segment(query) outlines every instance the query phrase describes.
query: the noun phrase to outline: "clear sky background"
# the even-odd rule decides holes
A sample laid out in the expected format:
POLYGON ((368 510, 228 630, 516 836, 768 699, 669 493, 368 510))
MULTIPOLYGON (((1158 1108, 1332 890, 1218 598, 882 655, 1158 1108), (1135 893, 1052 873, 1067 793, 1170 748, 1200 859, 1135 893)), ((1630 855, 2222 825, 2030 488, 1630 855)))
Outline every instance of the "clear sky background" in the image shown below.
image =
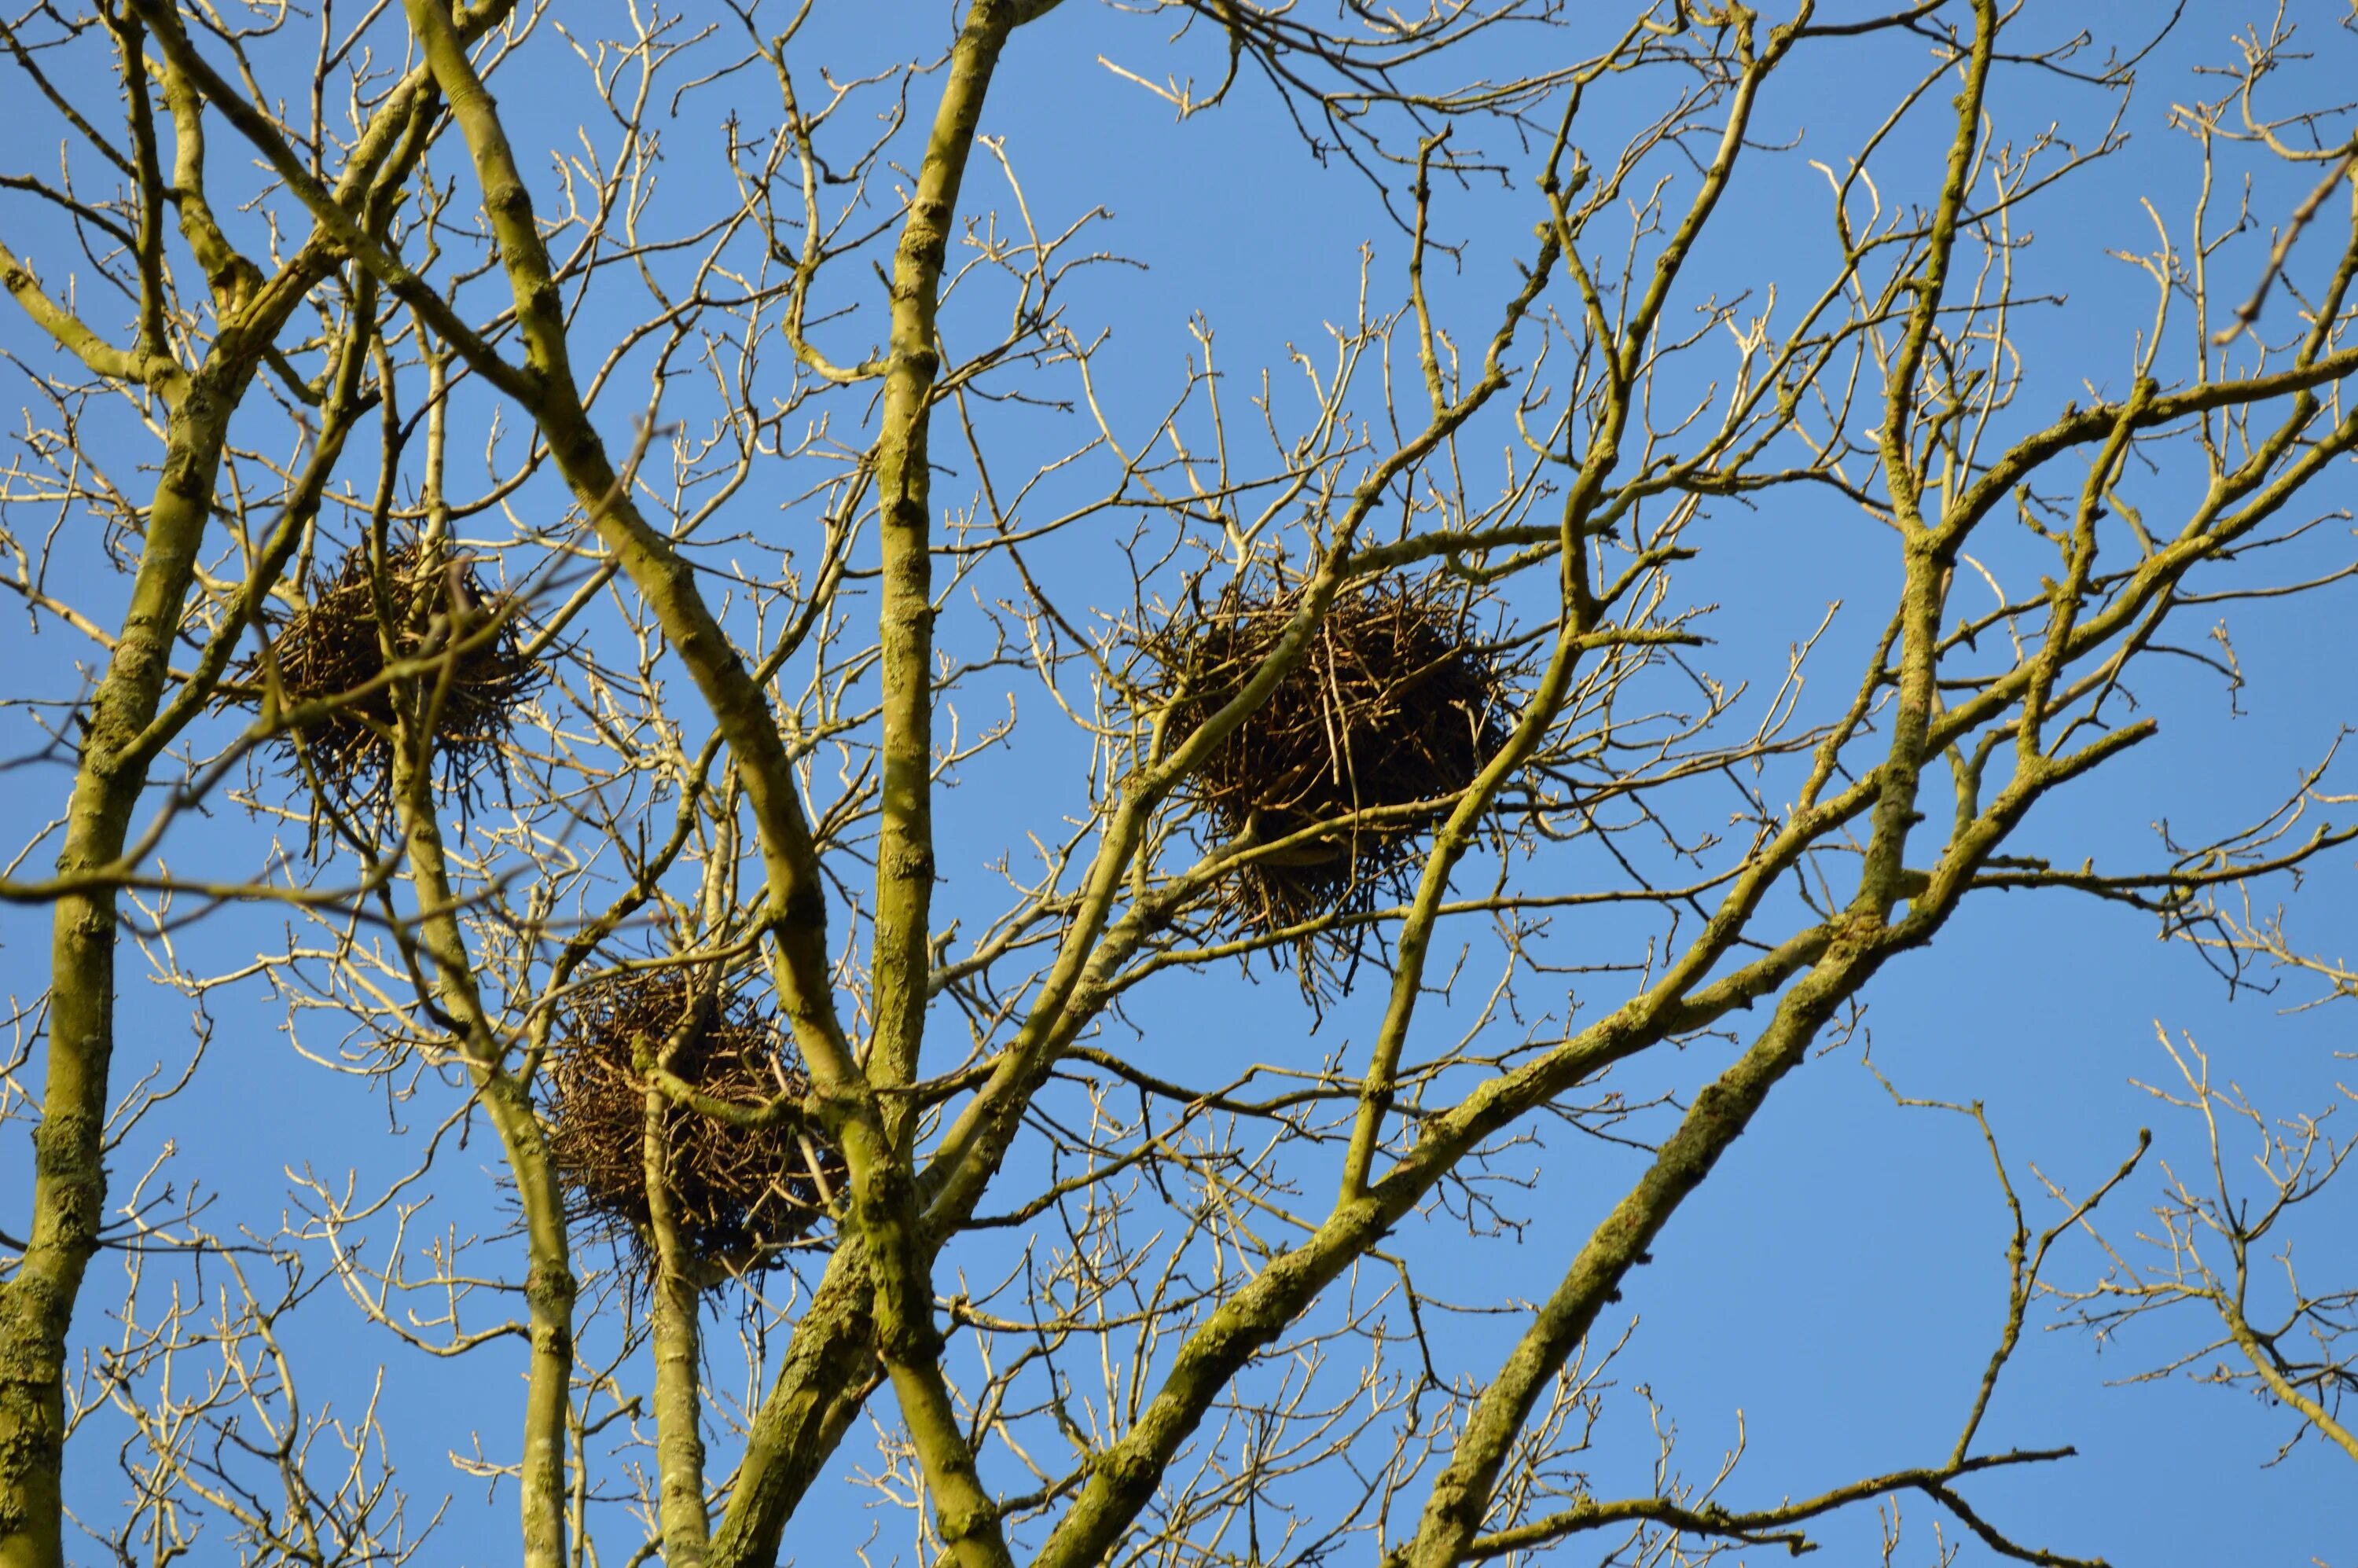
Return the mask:
MULTIPOLYGON (((1632 1329, 1617 1378, 1646 1388, 1679 1431, 1685 1471, 1704 1474, 1742 1433, 1748 1452, 1721 1500, 1745 1507, 1945 1456, 2003 1317, 2006 1215, 1985 1151, 1965 1119, 1897 1107, 1862 1064, 1862 1046, 1903 1093, 1984 1102, 2035 1229, 2057 1218, 2031 1166, 2077 1195, 2112 1173, 2149 1125, 2157 1154, 2104 1210, 2108 1234, 2128 1238, 2169 1162, 2200 1162, 2200 1128, 2138 1087, 2171 1073, 2155 1029, 2190 1033, 2265 1106, 2288 1113, 2331 1101, 2355 1013, 2285 1011, 2309 992, 2236 993, 2136 914, 2061 895, 1982 895, 1929 950, 1892 964, 1871 987, 1865 1030, 1796 1074, 1669 1230, 1605 1330, 1632 1329)), ((985 114, 1044 229, 1108 208, 1097 243, 1145 265, 1096 268, 1071 284, 1068 320, 1112 332, 1096 375, 1115 421, 1140 421, 1180 386, 1193 318, 1206 320, 1238 386, 1355 310, 1362 245, 1379 308, 1401 298, 1404 245, 1364 178, 1309 156, 1264 83, 1186 123, 1105 62, 1150 77, 1217 74, 1216 51, 1110 5, 1073 0, 1011 46, 985 114)), ((2288 1418, 2243 1393, 2177 1381, 2120 1386, 2203 1332, 2192 1318, 2158 1322, 2103 1348, 2038 1305, 1982 1437, 1982 1447, 2077 1445, 2077 1459, 1971 1482, 1968 1496, 2018 1539, 2125 1564, 2358 1563, 2349 1464, 2312 1441, 2277 1461, 2288 1418)), ((2160 821, 2190 840, 2265 814, 2358 716, 2348 669, 2353 589, 2231 608, 2241 693, 2190 662, 2148 677, 2160 739, 2040 808, 2018 847, 2117 870, 2161 862, 2160 821)), ((2032 207, 2030 268, 2058 300, 2025 320, 2025 427, 2075 397, 2120 392, 2152 305, 2149 285, 2108 252, 2151 249, 2154 207, 2177 227, 2197 177, 2193 143, 2166 125, 2170 104, 2219 88, 2193 72, 2233 58, 2233 33, 2264 18, 2233 0, 2190 0, 2127 102, 2125 148, 2032 207)), ((281 1009, 248 989, 213 999, 218 1041, 202 1074, 116 1162, 123 1184, 171 1138, 179 1176, 219 1194, 217 1215, 275 1225, 289 1166, 389 1172, 400 1162, 382 1102, 297 1060, 280 1035, 281 1009)), ((1880 526, 1815 491, 1712 512, 1682 591, 1712 610, 1702 664, 1724 678, 1775 681, 1788 653, 1840 600, 1809 711, 1841 703, 1898 579, 1898 547, 1880 526)), ((1842 158, 1925 58, 1920 40, 1826 47, 1777 80, 1763 103, 1761 143, 1690 272, 1690 295, 1806 291, 1826 254, 1825 185, 1806 160, 1842 158)), ((294 1338, 323 1396, 350 1400, 378 1374, 413 1493, 455 1496, 425 1562, 487 1564, 508 1560, 513 1498, 448 1472, 445 1452, 512 1447, 522 1357, 500 1347, 456 1367, 406 1353, 362 1327, 324 1293, 294 1338)), ((1106 1037, 1154 1071, 1208 1083, 1256 1060, 1306 1065, 1363 1050, 1381 1000, 1372 986, 1314 1021, 1283 975, 1250 985, 1228 970, 1163 979, 1131 1002, 1136 1035, 1106 1037)), ((1643 1156, 1561 1130, 1503 1155, 1520 1238, 1471 1241, 1439 1223, 1413 1238, 1427 1290, 1485 1298, 1542 1294, 1643 1156)), ((1079 797, 1059 782, 1083 761, 1068 732, 1040 725, 967 767, 940 808, 947 907, 988 908, 995 857, 1079 797)), ((1436 308, 1471 341, 1488 331, 1534 218, 1533 153, 1471 126, 1512 179, 1443 191, 1435 226, 1465 256, 1435 276, 1436 308)), ((820 8, 803 58, 844 78, 939 53, 955 22, 949 5, 892 1, 820 8)), ((669 212, 724 195, 713 140, 726 111, 763 124, 774 107, 747 77, 683 104, 662 171, 669 212)), ((501 92, 520 142, 558 143, 582 117, 577 62, 546 29, 501 92)), ((2115 101, 2045 74, 2012 73, 1994 105, 2004 135, 2093 138, 2115 101)), ((2026 0, 2025 45, 2092 30, 2103 45, 2141 46, 2170 15, 2160 0, 2026 0)), ((127 946, 120 1071, 177 1058, 187 1001, 144 980, 127 946)), ((2291 906, 2302 945, 2332 955, 2350 947, 2358 875, 2345 854, 2319 866, 2291 906)), ((1066 536, 1041 568, 1064 602, 1105 602, 1128 581, 1111 535, 1066 536)), ((1644 1489, 1655 1452, 1639 1401, 1623 1398, 1590 1454, 1599 1493, 1644 1489)), ((871 1522, 845 1494, 820 1489, 789 1533, 788 1555, 806 1565, 841 1562, 871 1522)), ((438 1211, 464 1228, 502 1223, 488 1139, 438 1168, 438 1211)), ((1921 201, 1934 187, 1946 108, 1913 120, 1877 166, 1891 200, 1921 201)), ((85 649, 6 625, 8 689, 70 695, 85 649)), ((1083 440, 1071 412, 1009 409, 990 427, 1003 474, 1083 440)), ((273 939, 276 915, 232 911, 181 935, 183 958, 227 969, 273 939)), ((21 999, 43 985, 45 913, 0 908, 0 979, 21 999)), ((2296 1233, 2318 1278, 2358 1276, 2350 1202, 2328 1201, 2296 1233)), ((173 847, 182 863, 254 864, 263 833, 225 809, 173 847)), ((2358 49, 2331 0, 2292 0, 2323 73, 2346 79, 2358 49)), ((1523 49, 1585 52, 1627 8, 1577 0, 1569 33, 1502 39, 1497 67, 1523 49)), ((1455 1320, 1440 1344, 1477 1379, 1520 1326, 1509 1318, 1455 1320)), ((62 773, 0 773, 6 820, 36 826, 59 810, 62 773)), ((122 1489, 102 1443, 77 1444, 69 1483, 77 1505, 103 1519, 122 1489)), ((21 1225, 31 1161, 21 1123, 0 1142, 0 1230, 21 1225)), ((1875 1562, 1877 1523, 1868 1509, 1825 1528, 1826 1562, 1875 1562)), ((1899 1563, 1932 1563, 1932 1509, 1911 1498, 1899 1563)), ((2068 1238, 2048 1265, 2056 1284, 2093 1283, 2101 1257, 2068 1238)), ((1717 1057, 1639 1071, 1627 1087, 1693 1087, 1717 1057)), ((964 211, 1007 211, 1005 180, 979 158, 964 211)), ((2230 252, 2222 296, 2242 297, 2266 241, 2230 252)), ((85 1296, 85 1334, 101 1338, 113 1265, 103 1260, 85 1296)), ((1562 951, 1614 943, 1611 922, 1563 922, 1562 951)), ((946 452, 936 501, 965 505, 974 481, 946 452)), ((38 366, 48 351, 10 314, 0 343, 38 366)), ((618 441, 644 388, 629 384, 599 413, 618 441)), ((2353 502, 2346 465, 2311 493, 2318 513, 2353 502)), ((1609 92, 1592 121, 1591 146, 1617 146, 1609 92)), ((763 526, 795 527, 759 492, 741 503, 763 526)), ((2349 559, 2349 528, 2320 529, 2320 559, 2349 559)), ((950 1260, 985 1277, 1004 1255, 983 1244, 950 1260)), ((45 129, 5 158, 39 166, 55 142, 45 129)), ((874 1560, 906 1559, 904 1530, 886 1522, 874 1560)), ((59 275, 73 262, 51 232, 31 250, 59 275)), ((607 24, 604 4, 566 15, 577 37, 607 24)), ((1585 1006, 1609 1006, 1617 980, 1583 979, 1585 1006)), ((2275 180, 2255 193, 2268 215, 2299 197, 2275 180)), ((1307 1191, 1331 1190, 1322 1155, 1304 1157, 1307 1191)), ((120 594, 92 564, 78 592, 120 594)), ((921 124, 937 85, 923 77, 912 97, 921 124)), ((944 637, 977 622, 953 601, 944 637)), ((953 308, 946 332, 986 330, 953 308)), ((1577 878, 1569 858, 1531 874, 1577 878)))

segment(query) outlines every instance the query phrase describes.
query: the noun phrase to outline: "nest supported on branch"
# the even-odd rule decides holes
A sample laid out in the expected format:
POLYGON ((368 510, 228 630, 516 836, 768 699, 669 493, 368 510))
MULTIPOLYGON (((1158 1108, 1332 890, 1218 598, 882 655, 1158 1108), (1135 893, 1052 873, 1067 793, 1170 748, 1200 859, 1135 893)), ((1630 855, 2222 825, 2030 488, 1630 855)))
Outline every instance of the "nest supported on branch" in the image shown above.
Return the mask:
POLYGON ((508 745, 517 708, 542 684, 543 673, 523 655, 523 622, 464 561, 444 559, 414 543, 391 550, 384 563, 393 634, 384 637, 367 550, 357 547, 309 585, 306 603, 276 628, 266 654, 249 659, 241 674, 258 686, 266 662, 274 664, 288 706, 334 697, 369 686, 385 675, 387 641, 397 662, 416 660, 458 637, 460 650, 447 665, 379 686, 280 738, 290 771, 299 771, 305 754, 323 782, 352 798, 382 798, 391 781, 395 695, 429 704, 434 747, 444 785, 470 805, 486 780, 507 778, 508 745))
MULTIPOLYGON (((625 977, 590 988, 571 1006, 548 1061, 546 1107, 551 1156, 569 1198, 568 1218, 613 1238, 636 1259, 643 1278, 652 1277, 655 1260, 646 1162, 647 1083, 633 1065, 637 1054, 659 1057, 674 1035, 694 1020, 667 1062, 671 1073, 713 1100, 750 1108, 807 1090, 807 1079, 789 1059, 778 1033, 749 1000, 721 991, 698 1008, 696 982, 686 968, 666 968, 625 977)), ((788 1119, 749 1128, 670 1100, 660 1114, 667 1161, 665 1186, 687 1271, 708 1287, 775 1263, 783 1249, 809 1232, 844 1181, 840 1158, 815 1130, 788 1119)))
MULTIPOLYGON (((1223 885, 1224 914, 1251 932, 1276 934, 1323 915, 1356 914, 1409 894, 1422 863, 1420 838, 1444 809, 1432 805, 1461 792, 1505 743, 1509 668, 1476 633, 1466 591, 1445 579, 1382 580, 1338 597, 1303 658, 1253 712, 1215 749, 1185 787, 1224 836, 1287 846, 1247 863, 1223 885)), ((1199 616, 1170 624, 1148 645, 1160 668, 1158 697, 1173 702, 1167 734, 1180 739, 1236 697, 1279 642, 1298 604, 1293 593, 1232 588, 1199 616)), ((1296 963, 1306 989, 1316 990, 1319 953, 1356 961, 1366 928, 1347 923, 1295 941, 1296 963)))

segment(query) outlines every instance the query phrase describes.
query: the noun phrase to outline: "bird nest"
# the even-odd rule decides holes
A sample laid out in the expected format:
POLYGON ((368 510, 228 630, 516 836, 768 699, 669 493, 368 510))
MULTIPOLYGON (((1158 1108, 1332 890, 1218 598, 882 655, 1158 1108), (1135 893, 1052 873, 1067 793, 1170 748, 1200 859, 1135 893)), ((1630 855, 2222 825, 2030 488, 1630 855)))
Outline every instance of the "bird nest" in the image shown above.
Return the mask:
MULTIPOLYGON (((1513 673, 1473 625, 1473 605, 1459 584, 1431 579, 1379 581, 1337 597, 1303 659, 1206 760, 1184 787, 1224 838, 1284 846, 1250 860, 1222 885, 1223 914, 1247 929, 1267 935, 1291 931, 1304 988, 1315 989, 1318 960, 1358 957, 1366 925, 1348 920, 1304 934, 1298 929, 1322 916, 1356 914, 1408 894, 1422 861, 1417 840, 1505 744, 1507 688, 1513 673)), ((1169 707, 1169 735, 1182 738, 1235 698, 1279 642, 1297 606, 1293 593, 1231 587, 1210 610, 1168 626, 1148 644, 1161 673, 1152 697, 1169 707)))
MULTIPOLYGON (((669 1051, 668 1070, 709 1099, 749 1109, 803 1095, 808 1087, 773 1025, 748 999, 726 993, 700 1000, 689 970, 674 967, 624 977, 591 987, 571 1006, 548 1062, 546 1103, 551 1156, 568 1198, 568 1217, 590 1233, 605 1233, 636 1258, 643 1277, 652 1277, 654 1258, 646 1155, 648 1082, 634 1063, 669 1051)), ((708 1286, 774 1264, 782 1249, 811 1230, 843 1180, 840 1158, 817 1132, 792 1117, 746 1126, 671 1100, 661 1114, 666 1161, 664 1188, 689 1272, 708 1286)))
POLYGON ((353 798, 382 798, 390 784, 396 696, 426 702, 443 784, 470 804, 485 780, 507 778, 509 740, 518 708, 540 685, 544 675, 523 653, 523 620, 470 566, 412 544, 389 551, 384 565, 390 620, 380 615, 370 554, 358 547, 309 586, 306 603, 278 624, 265 652, 249 660, 242 675, 256 687, 271 665, 288 707, 358 694, 290 730, 280 741, 291 772, 300 770, 306 758, 321 782, 353 798), (417 675, 386 680, 388 644, 397 665, 426 657, 454 635, 460 640, 455 656, 417 675))

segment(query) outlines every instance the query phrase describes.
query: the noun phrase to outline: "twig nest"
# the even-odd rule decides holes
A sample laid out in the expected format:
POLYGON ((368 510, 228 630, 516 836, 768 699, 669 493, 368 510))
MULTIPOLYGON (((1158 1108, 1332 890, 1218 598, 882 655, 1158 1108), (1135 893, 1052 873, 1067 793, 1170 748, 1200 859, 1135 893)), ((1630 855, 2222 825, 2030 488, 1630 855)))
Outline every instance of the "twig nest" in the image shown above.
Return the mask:
MULTIPOLYGON (((1420 859, 1417 839, 1504 744, 1508 670, 1475 631, 1469 600, 1460 586, 1439 579, 1381 580, 1337 598, 1302 660, 1212 752, 1186 787, 1225 837, 1283 847, 1252 860, 1227 883, 1228 911, 1249 930, 1282 931, 1324 914, 1359 913, 1412 887, 1420 859)), ((1278 644, 1299 603, 1293 593, 1231 588, 1203 615, 1169 625, 1149 646, 1161 668, 1159 697, 1171 703, 1169 735, 1182 738, 1237 697, 1278 644)))
MULTIPOLYGON (((710 1099, 752 1109, 809 1087, 774 1027, 750 1000, 724 992, 700 1000, 689 969, 665 968, 617 979, 588 989, 568 1011, 546 1067, 551 1156, 569 1199, 568 1218, 624 1245, 650 1274, 654 1256, 646 1152, 648 1082, 633 1061, 669 1054, 668 1071, 710 1099)), ((817 1131, 790 1118, 746 1127, 668 1099, 659 1113, 666 1159, 664 1188, 686 1260, 708 1286, 772 1265, 784 1247, 807 1234, 843 1184, 842 1162, 817 1131)))
POLYGON ((390 551, 384 563, 385 600, 381 610, 367 550, 355 548, 309 587, 306 604, 278 625, 265 653, 248 661, 242 675, 258 686, 272 665, 289 707, 362 692, 286 736, 280 745, 292 770, 305 752, 323 782, 355 798, 381 795, 389 786, 396 695, 426 703, 444 784, 470 803, 486 780, 507 777, 509 741, 518 707, 538 687, 544 676, 523 654, 521 620, 468 564, 413 544, 390 551), (385 682, 388 644, 397 665, 456 645, 457 652, 438 668, 385 682))

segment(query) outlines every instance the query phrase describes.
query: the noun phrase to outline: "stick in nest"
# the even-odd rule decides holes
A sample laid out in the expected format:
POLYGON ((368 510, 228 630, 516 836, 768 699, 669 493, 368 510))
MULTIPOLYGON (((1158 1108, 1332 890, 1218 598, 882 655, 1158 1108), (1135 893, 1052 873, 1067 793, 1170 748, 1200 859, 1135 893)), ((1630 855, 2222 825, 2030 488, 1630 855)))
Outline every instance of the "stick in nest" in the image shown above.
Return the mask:
POLYGON ((309 588, 305 605, 285 619, 262 654, 246 662, 241 676, 254 690, 273 665, 288 707, 363 692, 279 738, 288 771, 300 773, 305 755, 322 782, 355 800, 383 802, 391 780, 396 701, 427 704, 443 785, 470 808, 486 780, 507 780, 515 712, 545 677, 523 654, 523 621, 467 564, 412 544, 389 551, 384 563, 385 601, 381 607, 368 551, 357 547, 309 588), (388 644, 396 664, 425 658, 456 637, 460 650, 438 668, 385 682, 388 644))
MULTIPOLYGON (((550 1153, 569 1198, 569 1218, 622 1243, 637 1260, 642 1278, 653 1277, 654 1256, 645 1152, 647 1085, 634 1066, 634 1056, 671 1050, 668 1070, 710 1098, 750 1108, 807 1090, 807 1079, 789 1060, 778 1033, 749 999, 723 993, 700 999, 689 970, 665 968, 592 986, 569 1010, 548 1063, 550 1153)), ((707 1286, 768 1267, 823 1217, 827 1199, 844 1183, 840 1159, 815 1130, 789 1119, 747 1127, 673 1103, 660 1114, 667 1160, 665 1192, 687 1262, 707 1286)))
MULTIPOLYGON (((1412 890, 1422 857, 1418 838, 1505 743, 1508 670, 1474 631, 1470 605, 1455 583, 1385 580, 1337 598, 1302 661, 1212 753, 1184 787, 1226 838, 1292 843, 1244 864, 1222 885, 1222 914, 1251 932, 1278 933, 1323 915, 1359 914, 1412 890)), ((1295 608, 1287 593, 1232 587, 1199 618, 1170 623, 1147 645, 1162 672, 1154 696, 1171 703, 1171 732, 1184 735, 1235 698, 1277 644, 1295 608)), ((1294 941, 1297 972, 1314 1000, 1332 983, 1347 989, 1347 968, 1361 956, 1367 928, 1349 923, 1294 941)))

